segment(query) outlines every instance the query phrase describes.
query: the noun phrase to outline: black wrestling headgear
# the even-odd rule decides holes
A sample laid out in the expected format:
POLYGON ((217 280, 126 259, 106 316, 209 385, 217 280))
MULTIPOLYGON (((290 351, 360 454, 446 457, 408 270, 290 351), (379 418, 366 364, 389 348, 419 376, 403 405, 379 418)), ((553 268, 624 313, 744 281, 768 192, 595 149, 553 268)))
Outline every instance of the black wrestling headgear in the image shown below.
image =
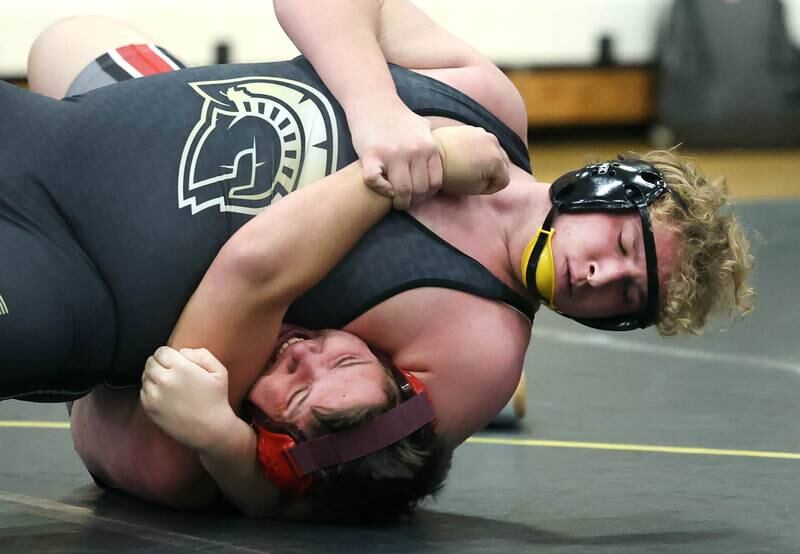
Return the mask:
MULTIPOLYGON (((659 291, 657 258, 651 224, 647 208, 657 199, 668 191, 663 175, 653 165, 638 159, 619 159, 587 166, 559 177, 550 187, 550 195, 553 206, 543 225, 543 229, 549 230, 555 215, 560 212, 638 210, 641 218, 648 280, 648 299, 646 308, 641 313, 599 318, 579 318, 566 315, 585 325, 602 330, 625 331, 646 327, 655 323, 658 319, 659 291)), ((541 238, 534 247, 527 268, 527 275, 535 275, 537 263, 545 246, 546 236, 541 233, 541 238)))

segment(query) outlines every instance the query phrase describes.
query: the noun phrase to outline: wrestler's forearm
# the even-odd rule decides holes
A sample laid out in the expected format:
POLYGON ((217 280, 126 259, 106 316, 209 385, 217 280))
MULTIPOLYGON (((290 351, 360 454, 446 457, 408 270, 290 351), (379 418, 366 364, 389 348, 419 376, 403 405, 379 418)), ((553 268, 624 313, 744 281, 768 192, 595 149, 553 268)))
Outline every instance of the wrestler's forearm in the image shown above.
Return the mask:
POLYGON ((208 447, 199 451, 202 464, 215 481, 224 496, 242 512, 251 517, 274 515, 279 502, 279 493, 266 477, 257 457, 257 438, 252 428, 231 412, 231 418, 226 427, 226 434, 211 442, 208 447))
POLYGON ((373 191, 365 184, 359 162, 354 162, 333 174, 297 191, 271 206, 237 232, 226 244, 221 255, 229 255, 233 264, 252 290, 253 298, 262 300, 266 305, 289 304, 312 287, 333 268, 367 231, 392 209, 391 200, 373 191))

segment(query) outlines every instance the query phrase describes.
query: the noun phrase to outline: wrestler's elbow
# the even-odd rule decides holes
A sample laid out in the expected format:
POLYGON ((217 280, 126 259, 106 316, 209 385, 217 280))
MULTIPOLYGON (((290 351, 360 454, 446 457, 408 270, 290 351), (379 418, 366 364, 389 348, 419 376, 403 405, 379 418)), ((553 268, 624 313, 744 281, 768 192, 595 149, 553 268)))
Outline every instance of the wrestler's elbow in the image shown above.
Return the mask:
POLYGON ((205 278, 208 283, 230 292, 235 290, 239 298, 248 298, 248 303, 274 308, 285 307, 300 293, 307 288, 307 264, 299 263, 296 247, 289 244, 274 244, 266 245, 256 240, 241 240, 235 241, 233 237, 218 255, 205 278))
POLYGON ((209 271, 209 276, 218 278, 228 287, 233 285, 250 289, 260 288, 266 283, 274 279, 278 273, 279 264, 272 253, 276 248, 265 249, 256 241, 238 240, 234 235, 218 254, 209 271))
POLYGON ((142 477, 141 484, 142 484, 141 495, 151 501, 180 510, 191 511, 200 511, 211 507, 218 499, 218 490, 212 479, 205 472, 187 470, 174 464, 172 467, 161 467, 156 471, 142 477))
POLYGON ((201 465, 199 458, 195 452, 165 437, 160 433, 148 433, 139 435, 128 450, 128 459, 136 461, 124 463, 124 471, 117 472, 115 484, 133 494, 147 500, 177 509, 194 511, 206 508, 213 504, 218 496, 218 490, 215 483, 201 465))

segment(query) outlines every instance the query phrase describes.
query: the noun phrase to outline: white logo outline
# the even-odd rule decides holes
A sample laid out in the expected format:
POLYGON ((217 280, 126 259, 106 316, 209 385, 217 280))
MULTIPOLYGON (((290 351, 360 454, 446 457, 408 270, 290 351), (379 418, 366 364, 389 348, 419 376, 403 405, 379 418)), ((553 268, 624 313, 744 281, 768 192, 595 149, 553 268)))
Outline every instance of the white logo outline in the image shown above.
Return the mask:
POLYGON ((192 215, 215 206, 222 212, 233 212, 254 215, 263 210, 270 202, 259 205, 254 202, 272 197, 273 202, 282 196, 277 186, 288 193, 317 180, 335 171, 339 151, 337 118, 332 104, 321 92, 302 82, 283 78, 253 75, 229 79, 188 83, 204 100, 198 120, 187 138, 181 155, 178 178, 178 208, 190 208, 192 215), (248 116, 255 116, 271 126, 280 138, 280 161, 271 184, 262 192, 256 192, 255 174, 261 163, 257 160, 258 145, 254 136, 252 146, 236 153, 231 165, 220 165, 221 170, 229 170, 211 178, 195 179, 196 171, 205 144, 214 133, 227 131, 248 116), (240 159, 244 156, 252 157, 251 174, 247 183, 226 189, 218 184, 236 177, 240 159), (196 192, 211 186, 219 187, 219 193, 207 199, 199 200, 196 192), (224 129, 221 123, 230 120, 230 124, 224 129))

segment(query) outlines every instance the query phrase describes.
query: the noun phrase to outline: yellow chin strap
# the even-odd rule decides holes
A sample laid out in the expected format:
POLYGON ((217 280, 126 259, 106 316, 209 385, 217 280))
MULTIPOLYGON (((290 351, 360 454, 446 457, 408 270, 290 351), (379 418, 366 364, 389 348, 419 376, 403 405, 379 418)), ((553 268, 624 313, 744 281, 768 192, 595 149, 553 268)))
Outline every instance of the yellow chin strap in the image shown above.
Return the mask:
POLYGON ((541 297, 546 300, 550 307, 554 307, 555 283, 555 269, 553 261, 552 248, 552 238, 554 233, 554 229, 546 230, 540 228, 524 250, 521 263, 521 273, 524 285, 528 288, 528 281, 527 270, 531 255, 539 236, 543 233, 547 235, 547 241, 538 261, 536 267, 535 281, 537 290, 541 297))

